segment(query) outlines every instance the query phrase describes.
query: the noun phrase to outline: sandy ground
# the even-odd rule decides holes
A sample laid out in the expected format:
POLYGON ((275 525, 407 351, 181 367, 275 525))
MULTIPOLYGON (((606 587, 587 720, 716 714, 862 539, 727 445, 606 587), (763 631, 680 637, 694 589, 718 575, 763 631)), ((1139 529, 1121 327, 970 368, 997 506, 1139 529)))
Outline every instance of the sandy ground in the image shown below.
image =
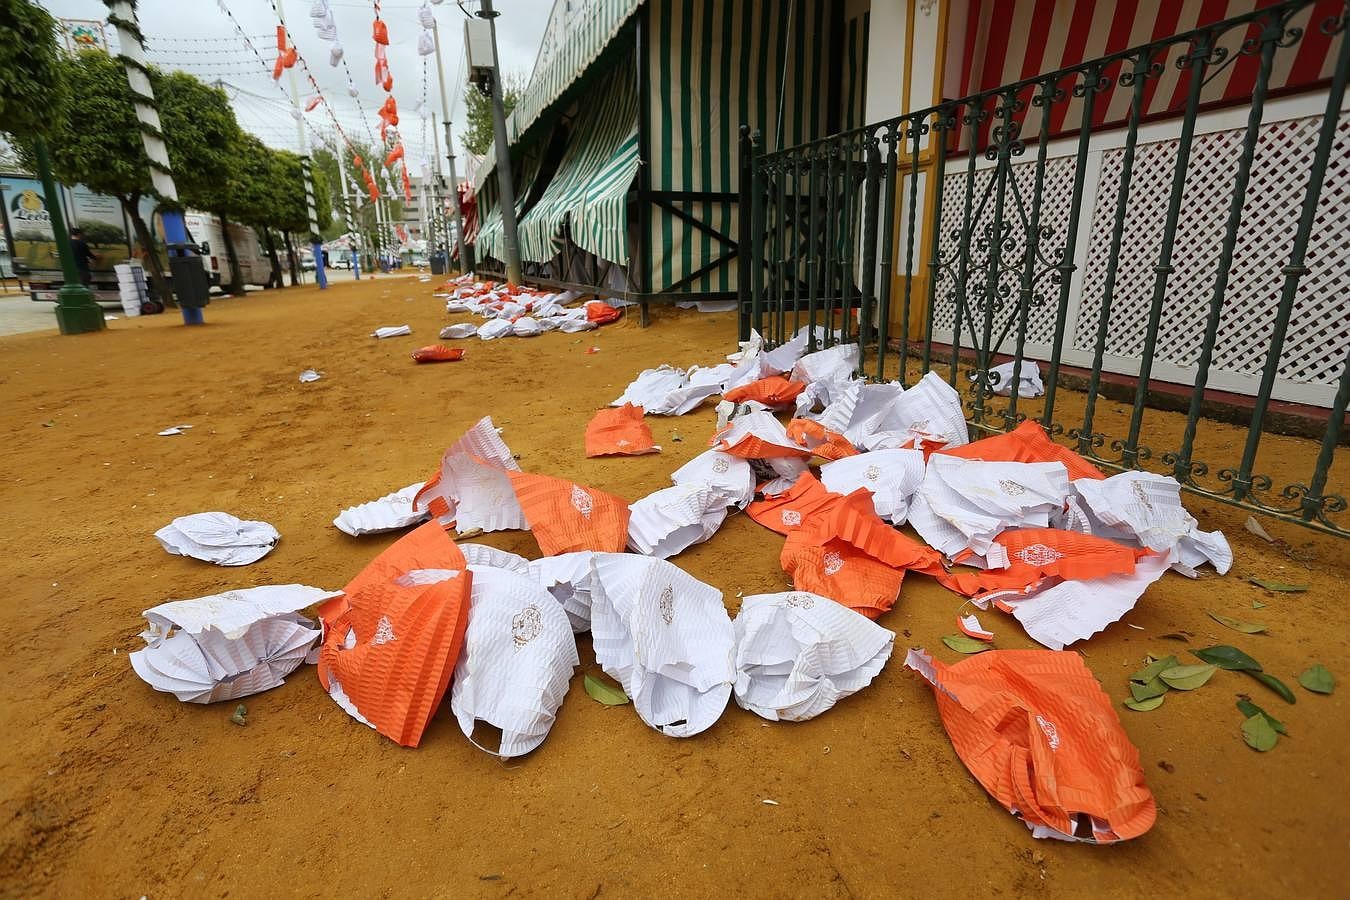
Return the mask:
MULTIPOLYGON (((469 343, 463 363, 416 367, 407 356, 448 320, 426 283, 383 279, 213 303, 206 328, 186 330, 171 315, 113 322, 107 333, 65 338, 47 332, 0 339, 4 561, 0 714, 0 892, 45 897, 595 896, 1344 896, 1350 826, 1350 640, 1344 606, 1348 544, 1269 522, 1291 551, 1263 543, 1240 528, 1246 514, 1215 503, 1188 501, 1205 527, 1226 529, 1238 557, 1230 576, 1165 577, 1124 620, 1079 648, 1113 698, 1145 655, 1233 642, 1287 681, 1318 660, 1343 680, 1331 697, 1299 693, 1292 708, 1243 676, 1227 673, 1147 714, 1120 711, 1159 804, 1158 824, 1143 838, 1110 848, 1036 841, 973 781, 952 751, 926 684, 900 666, 904 646, 924 646, 949 663, 959 658, 941 644, 961 600, 922 576, 907 579, 900 603, 880 621, 898 634, 896 656, 871 687, 807 724, 770 724, 732 705, 713 729, 690 740, 669 739, 644 726, 630 707, 601 707, 581 690, 582 673, 598 671, 588 638, 580 641, 581 664, 549 740, 534 754, 505 766, 468 744, 444 704, 418 750, 402 749, 345 716, 323 693, 311 669, 298 670, 282 688, 248 699, 248 727, 230 724, 232 704, 198 707, 148 689, 126 663, 149 605, 253 584, 298 582, 337 589, 394 538, 348 539, 329 524, 339 510, 427 476, 449 442, 482 415, 491 413, 526 470, 563 475, 633 499, 666 484, 669 472, 703 448, 713 425, 711 406, 680 419, 649 419, 663 452, 646 458, 584 459, 583 424, 646 365, 709 363, 734 347, 734 316, 663 311, 645 331, 629 319, 596 333, 469 343), (242 571, 165 555, 150 534, 175 516, 214 508, 276 524, 284 537, 272 555, 242 571), (1234 695, 1245 691, 1289 726, 1274 752, 1259 755, 1242 744, 1234 695), (1241 636, 1211 621, 1206 609, 1268 624, 1268 635, 1241 636), (1307 593, 1271 595, 1247 582, 1251 575, 1310 584, 1307 593), (366 337, 377 326, 410 323, 414 336, 382 342, 366 337), (184 437, 155 436, 177 422, 196 426, 184 437), (307 366, 324 373, 314 385, 296 381, 307 366)), ((784 589, 779 538, 741 515, 675 562, 723 591, 734 614, 740 594, 784 589)), ((1311 468, 1312 445, 1291 439, 1271 452, 1297 470, 1311 468)), ((529 533, 494 533, 485 542, 533 557, 539 551, 529 533)), ((991 615, 1001 648, 1032 646, 1014 623, 991 615)), ((1151 438, 1177 424, 1165 416, 1149 422, 1151 438)))

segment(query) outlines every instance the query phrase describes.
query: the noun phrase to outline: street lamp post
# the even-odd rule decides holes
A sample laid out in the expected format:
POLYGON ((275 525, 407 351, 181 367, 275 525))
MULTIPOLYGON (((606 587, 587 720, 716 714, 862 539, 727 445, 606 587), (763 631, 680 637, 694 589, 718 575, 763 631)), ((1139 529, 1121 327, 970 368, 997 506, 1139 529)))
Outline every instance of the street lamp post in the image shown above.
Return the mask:
POLYGON ((81 281, 75 261, 69 234, 66 228, 61 200, 54 179, 45 141, 40 137, 35 140, 35 153, 39 177, 42 182, 46 204, 64 278, 64 283, 58 292, 56 316, 61 334, 76 334, 100 330, 106 327, 103 310, 97 303, 93 294, 81 281))
POLYGON ((511 171, 509 147, 501 86, 501 74, 496 40, 495 19, 500 15, 493 7, 492 0, 482 0, 478 17, 488 20, 492 51, 492 72, 490 85, 493 113, 498 182, 503 226, 503 238, 507 279, 510 284, 522 283, 521 265, 519 257, 514 188, 511 171))
MULTIPOLYGON (((443 121, 447 143, 446 154, 450 179, 449 192, 449 200, 451 209, 450 223, 458 252, 461 271, 467 271, 464 241, 464 232, 459 202, 458 179, 457 175, 450 113, 449 96, 445 86, 444 69, 441 55, 438 24, 433 23, 433 33, 438 77, 440 89, 443 121)), ((447 264, 449 255, 449 243, 447 243, 447 264)), ((433 137, 435 128, 433 121, 433 137)))

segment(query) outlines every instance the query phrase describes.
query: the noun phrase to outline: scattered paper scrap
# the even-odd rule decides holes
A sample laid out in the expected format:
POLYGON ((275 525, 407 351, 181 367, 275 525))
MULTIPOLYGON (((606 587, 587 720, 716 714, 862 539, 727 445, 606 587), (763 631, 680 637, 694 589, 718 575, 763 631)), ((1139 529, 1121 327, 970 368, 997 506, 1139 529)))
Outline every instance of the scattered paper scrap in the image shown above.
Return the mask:
POLYGON ((370 336, 380 339, 383 339, 411 334, 411 328, 407 324, 398 326, 385 326, 377 328, 370 336))
POLYGON ((302 383, 311 383, 320 380, 322 374, 313 369, 306 369, 299 374, 299 381, 302 383))
POLYGON ((279 532, 270 524, 259 521, 246 521, 224 512, 214 511, 179 517, 156 532, 155 536, 169 553, 191 557, 223 566, 242 566, 255 562, 269 553, 280 538, 279 532))
POLYGON ((375 500, 345 509, 333 520, 333 525, 346 534, 356 536, 399 530, 421 522, 428 517, 428 512, 415 510, 413 506, 414 498, 423 485, 420 481, 375 500))
POLYGON ((193 427, 189 424, 175 425, 158 432, 158 436, 168 436, 182 434, 193 427))
POLYGON ((313 622, 299 615, 298 611, 341 594, 303 585, 292 584, 256 587, 186 600, 171 601, 144 611, 149 626, 141 635, 148 646, 128 655, 136 675, 157 690, 174 694, 180 701, 206 703, 240 698, 276 687, 305 660, 321 636, 320 628, 313 622))

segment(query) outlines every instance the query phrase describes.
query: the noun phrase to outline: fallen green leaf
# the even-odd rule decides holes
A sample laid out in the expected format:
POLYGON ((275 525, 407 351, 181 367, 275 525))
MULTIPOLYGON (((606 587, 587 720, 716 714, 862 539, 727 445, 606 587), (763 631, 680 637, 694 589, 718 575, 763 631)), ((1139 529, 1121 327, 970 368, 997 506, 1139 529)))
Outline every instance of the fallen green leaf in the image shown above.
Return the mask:
POLYGON ((1198 688, 1206 683, 1218 669, 1217 665, 1207 664, 1200 665, 1176 666, 1160 673, 1160 679, 1170 687, 1179 690, 1192 690, 1198 688))
POLYGON ((1305 688, 1310 691, 1322 694, 1332 694, 1337 681, 1331 672, 1319 663, 1302 672, 1298 679, 1300 684, 1305 688))
POLYGON ((1252 600, 1252 609, 1260 609, 1264 608, 1268 605, 1258 600, 1252 600))
POLYGON ((1260 707, 1253 703, 1247 700, 1239 699, 1235 705, 1244 716, 1249 718, 1256 715, 1264 717, 1274 731, 1283 735, 1287 735, 1287 730, 1284 724, 1267 713, 1260 707))
POLYGON ((1143 702, 1149 699, 1165 695, 1169 688, 1160 678, 1154 678, 1143 684, 1131 681, 1129 686, 1132 697, 1136 702, 1143 702))
POLYGON ((247 710, 245 704, 239 703, 235 709, 230 719, 230 721, 239 726, 247 726, 247 710))
POLYGON ((42 424, 42 427, 55 427, 55 420, 50 420, 42 424))
POLYGON ((1261 624, 1245 622, 1225 616, 1209 611, 1206 612, 1211 618, 1227 627, 1240 632, 1248 634, 1258 634, 1265 632, 1265 626, 1261 624))
POLYGON ((1247 673, 1277 693, 1282 699, 1291 704, 1296 704, 1296 698, 1291 689, 1282 681, 1276 677, 1265 672, 1253 671, 1247 671, 1247 673))
POLYGON ((1264 715, 1257 714, 1247 718, 1242 726, 1244 740, 1250 747, 1264 753, 1274 748, 1278 741, 1278 736, 1264 715))
POLYGON ((1258 672, 1262 671, 1262 667, 1256 660, 1234 647, 1227 645, 1219 645, 1199 650, 1190 651, 1196 656, 1206 662, 1231 671, 1245 671, 1258 672))
POLYGON ((981 641, 962 635, 953 634, 942 636, 941 640, 951 649, 962 654, 973 654, 992 649, 989 643, 981 641))
POLYGON ((1153 661, 1144 668, 1131 675, 1129 680, 1142 684, 1146 684, 1154 680, 1164 670, 1177 666, 1179 662, 1173 654, 1160 659, 1148 658, 1153 661))
POLYGON ((1160 707, 1164 701, 1165 695, 1159 695, 1141 700, 1129 699, 1123 700, 1123 705, 1132 710, 1142 712, 1152 711, 1160 707))
POLYGON ((621 687, 609 684, 589 674, 584 677, 584 689, 592 698, 605 705, 610 706, 624 705, 631 701, 621 687))
POLYGON ((1295 584, 1272 581, 1256 578, 1250 578, 1249 582, 1272 592, 1291 593, 1306 592, 1310 586, 1306 584, 1295 584))

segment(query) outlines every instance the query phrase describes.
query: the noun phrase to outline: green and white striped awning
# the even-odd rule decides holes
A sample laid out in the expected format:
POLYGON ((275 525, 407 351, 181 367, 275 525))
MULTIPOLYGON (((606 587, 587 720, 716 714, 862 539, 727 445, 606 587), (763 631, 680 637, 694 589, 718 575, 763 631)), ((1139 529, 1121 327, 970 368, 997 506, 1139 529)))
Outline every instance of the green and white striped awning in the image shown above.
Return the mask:
MULTIPOLYGON (((492 208, 484 219, 474 242, 479 258, 491 257, 504 260, 504 255, 502 210, 497 195, 495 177, 491 183, 492 208)), ((517 177, 513 185, 515 194, 515 208, 518 217, 521 213, 539 172, 540 162, 538 155, 530 155, 525 157, 521 166, 523 177, 517 177)))
MULTIPOLYGON (((537 68, 507 122, 508 139, 512 145, 586 72, 629 19, 643 5, 643 0, 591 0, 574 8, 554 9, 558 27, 555 32, 552 21, 546 40, 553 38, 557 43, 548 48, 548 56, 537 68)), ((482 165, 475 174, 474 187, 478 189, 496 165, 495 148, 489 148, 482 165)), ((570 3, 556 5, 570 7, 570 3)))
POLYGON ((567 147, 557 169, 539 201, 520 222, 521 257, 526 260, 544 262, 556 255, 554 240, 560 233, 565 219, 570 216, 571 235, 575 245, 606 260, 622 263, 628 260, 627 195, 638 167, 637 100, 632 56, 615 66, 596 86, 594 96, 605 101, 584 103, 567 138, 567 147))

